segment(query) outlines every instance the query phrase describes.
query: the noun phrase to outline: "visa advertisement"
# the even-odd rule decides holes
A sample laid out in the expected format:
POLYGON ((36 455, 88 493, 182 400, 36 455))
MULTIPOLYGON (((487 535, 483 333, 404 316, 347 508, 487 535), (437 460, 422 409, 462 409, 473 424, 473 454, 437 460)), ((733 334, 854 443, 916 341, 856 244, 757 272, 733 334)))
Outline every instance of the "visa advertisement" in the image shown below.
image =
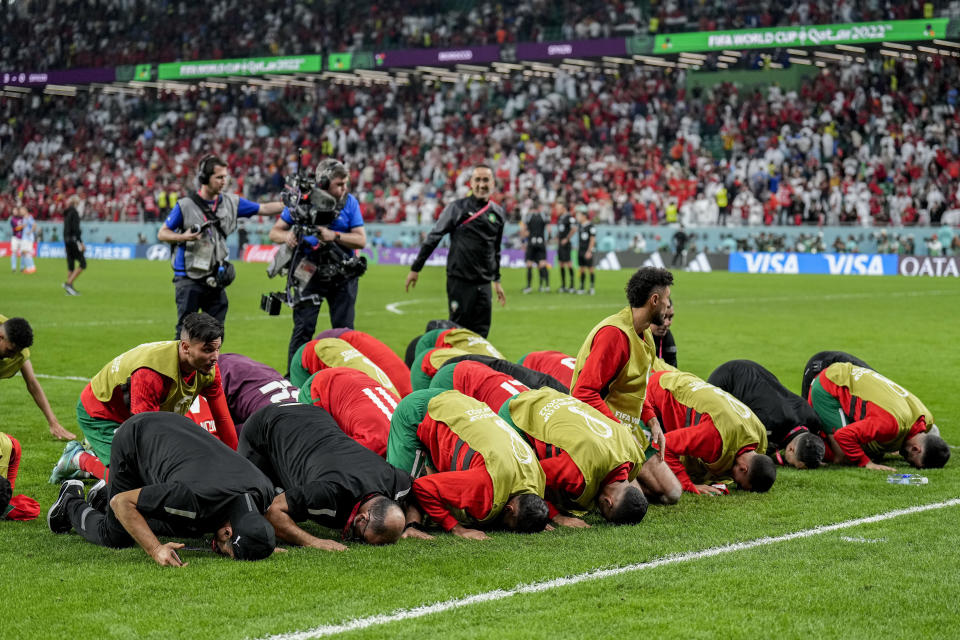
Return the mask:
POLYGON ((778 252, 774 253, 738 252, 730 254, 728 271, 745 273, 855 275, 881 276, 888 275, 897 275, 899 271, 899 256, 891 254, 813 254, 778 252))

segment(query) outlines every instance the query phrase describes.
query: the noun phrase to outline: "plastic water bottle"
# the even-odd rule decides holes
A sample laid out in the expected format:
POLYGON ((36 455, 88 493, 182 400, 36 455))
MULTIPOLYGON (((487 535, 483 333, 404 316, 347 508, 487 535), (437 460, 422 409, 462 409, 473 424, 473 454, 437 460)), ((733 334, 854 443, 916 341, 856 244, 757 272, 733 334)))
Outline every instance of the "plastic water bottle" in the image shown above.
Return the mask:
POLYGON ((924 485, 928 483, 928 478, 918 474, 891 474, 887 476, 887 481, 889 484, 908 485, 924 485))

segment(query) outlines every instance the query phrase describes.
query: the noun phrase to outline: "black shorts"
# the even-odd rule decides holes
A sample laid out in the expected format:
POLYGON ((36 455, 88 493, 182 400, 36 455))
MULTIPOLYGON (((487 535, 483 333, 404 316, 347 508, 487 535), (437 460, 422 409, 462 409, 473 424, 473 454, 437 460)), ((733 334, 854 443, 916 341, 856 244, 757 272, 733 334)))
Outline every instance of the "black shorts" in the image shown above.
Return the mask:
POLYGON ((581 267, 593 267, 595 263, 595 252, 590 254, 588 259, 584 253, 578 252, 578 265, 581 267))
POLYGON ((533 262, 537 263, 546 260, 546 248, 542 245, 535 246, 528 246, 525 253, 525 260, 529 262, 533 262))
POLYGON ((78 262, 81 269, 86 269, 87 266, 83 250, 81 251, 77 242, 65 242, 66 255, 68 266, 68 271, 73 271, 76 263, 78 262))
POLYGON ((572 253, 570 244, 564 245, 558 245, 557 261, 562 263, 571 262, 571 257, 572 253))

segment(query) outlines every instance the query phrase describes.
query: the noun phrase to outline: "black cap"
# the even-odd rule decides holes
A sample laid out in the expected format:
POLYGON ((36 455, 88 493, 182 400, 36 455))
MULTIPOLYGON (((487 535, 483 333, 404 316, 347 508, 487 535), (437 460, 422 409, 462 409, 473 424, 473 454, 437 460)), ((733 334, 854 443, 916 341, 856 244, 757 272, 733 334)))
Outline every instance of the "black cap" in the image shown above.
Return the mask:
POLYGON ((270 556, 276 546, 275 533, 273 527, 258 510, 252 498, 247 493, 236 498, 230 512, 230 521, 232 528, 233 536, 230 542, 234 552, 234 558, 238 560, 259 560, 270 556))

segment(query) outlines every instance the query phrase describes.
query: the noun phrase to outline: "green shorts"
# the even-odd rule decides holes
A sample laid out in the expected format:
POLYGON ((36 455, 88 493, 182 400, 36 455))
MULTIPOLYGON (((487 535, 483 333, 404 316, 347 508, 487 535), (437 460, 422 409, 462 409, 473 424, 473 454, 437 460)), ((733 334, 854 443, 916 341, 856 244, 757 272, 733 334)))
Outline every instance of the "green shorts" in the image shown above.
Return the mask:
MULTIPOLYGON (((313 404, 316 400, 312 395, 312 383, 318 372, 308 376, 299 389, 297 400, 297 402, 304 404, 313 404)), ((293 372, 291 367, 291 377, 293 377, 293 372)))
POLYGON ((813 408, 819 417, 824 430, 826 433, 831 435, 848 423, 846 415, 844 413, 839 400, 827 392, 822 386, 818 378, 815 377, 810 387, 810 395, 813 408))
POLYGON ((120 424, 113 421, 91 417, 83 406, 82 401, 78 399, 76 410, 78 424, 94 453, 105 466, 109 466, 112 442, 116 431, 120 424))

